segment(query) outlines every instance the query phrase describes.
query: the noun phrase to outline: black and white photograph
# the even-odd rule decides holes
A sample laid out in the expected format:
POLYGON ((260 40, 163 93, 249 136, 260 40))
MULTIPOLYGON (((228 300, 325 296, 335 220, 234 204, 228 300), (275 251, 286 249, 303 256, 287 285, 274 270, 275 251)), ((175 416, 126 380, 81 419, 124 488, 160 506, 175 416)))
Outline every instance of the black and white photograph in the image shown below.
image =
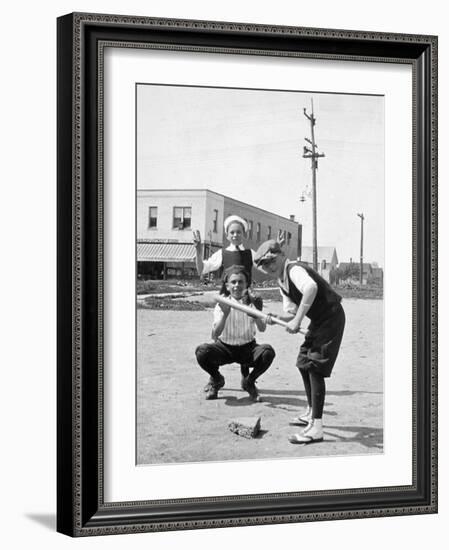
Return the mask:
POLYGON ((380 94, 339 93, 337 84, 333 93, 305 89, 289 90, 170 85, 140 81, 136 86, 136 465, 372 455, 384 453, 384 278, 388 278, 385 263, 385 97, 380 94))
POLYGON ((58 531, 73 537, 336 520, 437 512, 436 459, 436 78, 437 36, 357 31, 86 13, 70 13, 58 19, 58 472, 58 531))
POLYGON ((449 148, 449 33, 446 2, 334 2, 167 0, 91 0, 87 3, 60 0, 56 2, 6 2, 2 32, 2 256, 2 419, 1 542, 5 550, 238 550, 243 549, 388 550, 396 540, 404 550, 439 550, 447 538, 449 518, 449 447, 445 419, 449 417, 449 375, 444 345, 449 333, 449 257, 444 247, 449 228, 449 164, 445 153, 449 148), (324 295, 331 302, 333 351, 306 347, 319 328, 312 318, 324 295))

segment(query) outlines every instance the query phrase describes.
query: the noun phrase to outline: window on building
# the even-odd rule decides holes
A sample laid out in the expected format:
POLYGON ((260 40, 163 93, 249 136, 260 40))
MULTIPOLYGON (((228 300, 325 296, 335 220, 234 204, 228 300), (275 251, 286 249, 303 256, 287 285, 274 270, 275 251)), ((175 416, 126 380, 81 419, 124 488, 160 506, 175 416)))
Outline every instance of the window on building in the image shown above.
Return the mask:
POLYGON ((174 207, 173 214, 173 228, 181 230, 191 228, 191 207, 174 207))
POLYGON ((267 239, 271 239, 272 231, 272 230, 271 226, 268 226, 267 231, 267 239))
POLYGON ((256 225, 256 237, 257 241, 260 241, 261 239, 261 225, 262 224, 258 223, 256 225))
POLYGON ((253 222, 252 220, 248 220, 248 239, 251 240, 252 240, 253 236, 253 222))
POLYGON ((213 232, 216 233, 218 232, 218 209, 214 209, 213 220, 213 232))
POLYGON ((291 243, 292 234, 289 232, 287 232, 287 245, 290 245, 291 243))
POLYGON ((149 207, 149 223, 148 227, 151 229, 152 228, 157 228, 157 207, 149 207))

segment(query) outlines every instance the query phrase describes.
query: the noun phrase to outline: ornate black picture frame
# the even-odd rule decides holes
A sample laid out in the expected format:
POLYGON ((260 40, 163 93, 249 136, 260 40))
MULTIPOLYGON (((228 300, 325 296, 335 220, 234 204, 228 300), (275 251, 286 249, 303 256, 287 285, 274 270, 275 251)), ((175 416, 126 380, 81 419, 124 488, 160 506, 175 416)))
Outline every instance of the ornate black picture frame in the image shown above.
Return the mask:
POLYGON ((57 530, 72 536, 80 536, 295 522, 430 513, 437 512, 437 37, 429 36, 196 21, 75 13, 58 18, 58 388, 58 472, 57 530), (411 398, 413 402, 413 480, 412 485, 334 490, 195 498, 153 500, 150 493, 147 500, 135 502, 105 502, 103 472, 103 275, 103 136, 102 105, 104 44, 138 48, 152 47, 190 51, 221 52, 224 56, 244 53, 256 56, 294 56, 314 59, 409 64, 413 72, 413 267, 413 378, 411 398))

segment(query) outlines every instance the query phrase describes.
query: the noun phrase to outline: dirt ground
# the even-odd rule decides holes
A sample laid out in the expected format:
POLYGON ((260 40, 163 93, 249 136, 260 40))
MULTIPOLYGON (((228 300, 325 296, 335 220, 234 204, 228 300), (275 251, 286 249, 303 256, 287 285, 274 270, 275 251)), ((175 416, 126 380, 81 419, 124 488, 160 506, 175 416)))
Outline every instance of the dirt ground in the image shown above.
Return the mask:
MULTIPOLYGON (((347 322, 340 354, 331 377, 326 380, 327 392, 324 418, 324 442, 308 445, 293 445, 288 442, 288 435, 301 429, 290 425, 289 420, 303 410, 307 402, 295 361, 302 335, 289 335, 282 327, 272 326, 256 337, 260 343, 269 342, 276 350, 276 357, 271 367, 257 382, 262 401, 254 404, 240 387, 239 365, 227 365, 220 369, 227 382, 216 400, 205 401, 203 388, 209 376, 197 365, 194 352, 197 345, 210 340, 212 311, 160 311, 149 309, 137 309, 137 464, 146 464, 279 458, 284 457, 378 454, 383 452, 383 300, 344 299, 347 322), (234 419, 259 416, 261 420, 261 432, 257 438, 246 439, 231 432, 227 425, 234 419)), ((264 307, 273 312, 280 311, 280 302, 266 302, 264 307)))

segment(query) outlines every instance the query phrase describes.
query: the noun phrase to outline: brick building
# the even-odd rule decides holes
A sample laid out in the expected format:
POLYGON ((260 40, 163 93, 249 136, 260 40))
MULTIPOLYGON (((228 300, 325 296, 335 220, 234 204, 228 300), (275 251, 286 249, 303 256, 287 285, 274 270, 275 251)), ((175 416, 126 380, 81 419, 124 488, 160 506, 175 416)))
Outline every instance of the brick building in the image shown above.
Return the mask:
POLYGON ((247 247, 255 249, 265 240, 277 237, 279 231, 283 231, 285 235, 284 251, 289 258, 295 259, 301 255, 301 226, 293 217, 287 218, 206 189, 173 190, 161 189, 137 190, 137 247, 138 275, 143 278, 196 277, 195 259, 192 230, 199 230, 203 241, 203 255, 206 259, 215 251, 228 244, 224 233, 223 222, 226 217, 232 214, 236 214, 247 220, 249 228, 245 242, 247 247))

